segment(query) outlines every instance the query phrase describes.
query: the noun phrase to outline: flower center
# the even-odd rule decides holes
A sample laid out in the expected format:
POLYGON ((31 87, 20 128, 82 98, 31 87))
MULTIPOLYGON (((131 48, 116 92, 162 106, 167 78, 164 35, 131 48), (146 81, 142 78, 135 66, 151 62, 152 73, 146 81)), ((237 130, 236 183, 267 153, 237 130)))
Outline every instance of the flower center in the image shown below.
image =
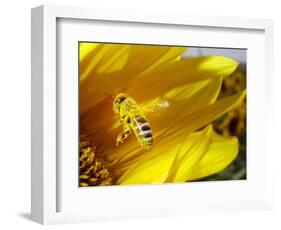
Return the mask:
POLYGON ((113 176, 110 170, 111 163, 102 159, 98 157, 97 156, 96 146, 93 144, 91 142, 87 135, 80 135, 80 151, 79 166, 80 172, 79 183, 81 187, 93 186, 98 185, 112 185, 113 183, 113 176))

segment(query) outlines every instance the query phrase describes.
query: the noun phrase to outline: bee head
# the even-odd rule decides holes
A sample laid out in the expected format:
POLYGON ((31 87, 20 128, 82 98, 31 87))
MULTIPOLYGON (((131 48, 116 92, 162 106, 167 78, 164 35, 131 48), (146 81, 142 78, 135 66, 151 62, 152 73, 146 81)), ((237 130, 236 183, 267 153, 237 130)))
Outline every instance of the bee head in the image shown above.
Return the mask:
POLYGON ((117 115, 120 111, 120 107, 121 103, 127 99, 128 98, 127 94, 121 93, 117 95, 114 100, 113 105, 113 110, 117 115))

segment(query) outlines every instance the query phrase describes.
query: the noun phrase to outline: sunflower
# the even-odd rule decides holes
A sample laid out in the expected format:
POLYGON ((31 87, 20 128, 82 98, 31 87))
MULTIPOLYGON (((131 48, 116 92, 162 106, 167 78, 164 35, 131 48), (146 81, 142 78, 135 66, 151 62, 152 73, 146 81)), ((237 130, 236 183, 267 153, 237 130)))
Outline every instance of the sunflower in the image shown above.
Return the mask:
POLYGON ((224 137, 216 133, 213 128, 211 122, 239 105, 245 99, 245 91, 217 100, 224 77, 228 76, 235 71, 239 63, 232 59, 220 56, 214 56, 190 58, 182 58, 182 54, 186 51, 186 47, 180 47, 91 43, 81 42, 79 55, 80 83, 80 186, 127 184, 149 184, 173 182, 183 182, 195 180, 217 173, 225 168, 236 158, 239 148, 238 138, 232 136, 224 137), (153 145, 149 150, 141 147, 136 137, 132 134, 120 145, 116 146, 116 138, 122 131, 122 127, 116 126, 120 118, 112 112, 114 98, 120 93, 124 93, 134 99, 141 108, 153 108, 164 100, 170 104, 166 109, 153 110, 145 109, 145 115, 151 126, 153 133, 153 145))

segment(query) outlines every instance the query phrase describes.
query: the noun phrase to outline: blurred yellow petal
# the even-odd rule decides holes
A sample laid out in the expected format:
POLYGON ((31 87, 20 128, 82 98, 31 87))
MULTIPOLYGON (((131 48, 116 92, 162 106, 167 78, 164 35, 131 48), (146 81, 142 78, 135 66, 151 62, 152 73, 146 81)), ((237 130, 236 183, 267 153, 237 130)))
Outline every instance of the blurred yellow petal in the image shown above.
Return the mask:
POLYGON ((208 150, 204 156, 198 164, 193 169, 188 176, 187 180, 194 180, 206 177, 214 174, 219 172, 228 166, 237 156, 239 149, 239 145, 237 137, 223 137, 215 133, 214 133, 208 150))
POLYGON ((129 53, 130 46, 126 45, 110 44, 100 44, 98 45, 94 43, 89 43, 88 45, 84 44, 81 49, 82 53, 79 55, 84 56, 80 64, 80 82, 83 86, 86 82, 84 82, 87 78, 91 78, 98 82, 102 80, 102 76, 98 75, 100 73, 104 74, 109 73, 120 70, 124 67, 127 61, 129 53))
POLYGON ((78 45, 81 45, 79 46, 80 48, 79 52, 80 58, 80 63, 83 62, 84 58, 96 48, 98 47, 98 44, 96 43, 86 43, 82 42, 78 45))
POLYGON ((127 89, 126 93, 133 96, 137 101, 144 101, 160 96, 174 88, 191 82, 198 81, 205 79, 220 77, 226 76, 234 72, 237 67, 239 63, 232 59, 220 56, 210 56, 208 57, 204 57, 184 59, 166 65, 162 65, 155 69, 146 73, 138 78, 134 79, 131 83, 130 88, 127 89))

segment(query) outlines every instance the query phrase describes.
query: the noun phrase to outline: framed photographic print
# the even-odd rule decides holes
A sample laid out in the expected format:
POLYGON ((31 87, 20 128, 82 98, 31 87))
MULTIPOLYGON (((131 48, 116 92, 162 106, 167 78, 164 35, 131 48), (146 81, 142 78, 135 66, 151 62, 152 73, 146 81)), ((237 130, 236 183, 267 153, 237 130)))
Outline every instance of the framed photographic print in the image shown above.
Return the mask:
POLYGON ((32 9, 32 219, 43 224, 161 216, 183 215, 197 213, 228 211, 261 210, 271 208, 271 157, 270 140, 272 101, 271 87, 273 80, 272 66, 273 48, 272 35, 273 25, 271 20, 161 14, 144 12, 128 12, 57 6, 42 6, 32 9))

